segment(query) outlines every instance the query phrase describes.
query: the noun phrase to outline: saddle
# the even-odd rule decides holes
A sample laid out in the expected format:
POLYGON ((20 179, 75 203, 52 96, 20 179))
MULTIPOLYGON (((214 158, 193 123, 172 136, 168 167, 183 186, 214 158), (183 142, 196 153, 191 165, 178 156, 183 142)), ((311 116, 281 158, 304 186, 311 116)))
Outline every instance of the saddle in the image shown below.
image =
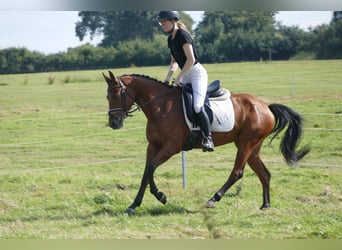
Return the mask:
MULTIPOLYGON (((232 104, 230 98, 230 93, 228 90, 221 88, 221 82, 218 80, 216 80, 208 86, 204 104, 204 109, 208 116, 212 133, 213 132, 225 132, 229 131, 233 128, 234 122, 234 113, 232 104)), ((186 144, 183 148, 184 151, 191 150, 195 146, 198 141, 202 136, 198 123, 196 119, 195 112, 193 108, 193 92, 191 84, 185 84, 182 89, 182 96, 184 113, 185 119, 190 131, 191 131, 188 140, 186 144)))
MULTIPOLYGON (((207 87, 207 91, 204 104, 205 112, 207 113, 210 123, 210 125, 213 121, 213 113, 211 108, 210 107, 209 98, 216 98, 225 95, 225 90, 221 88, 221 83, 219 80, 215 80, 207 87)), ((185 84, 183 88, 183 93, 182 91, 183 97, 184 105, 186 109, 186 114, 188 118, 193 124, 194 128, 198 126, 198 122, 196 120, 195 112, 193 108, 193 92, 192 85, 190 84, 185 84)))

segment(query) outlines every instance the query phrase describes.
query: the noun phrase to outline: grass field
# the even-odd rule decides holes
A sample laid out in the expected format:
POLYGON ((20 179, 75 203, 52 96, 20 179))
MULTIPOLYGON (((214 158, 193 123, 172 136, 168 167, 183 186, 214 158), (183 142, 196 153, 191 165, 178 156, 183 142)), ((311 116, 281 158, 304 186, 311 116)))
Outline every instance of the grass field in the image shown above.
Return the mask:
MULTIPOLYGON (((136 195, 144 167, 146 146, 145 129, 146 120, 142 112, 137 112, 125 121, 123 129, 114 131, 107 127, 107 115, 106 86, 101 74, 103 70, 9 75, 0 75, 0 239, 68 239, 187 238, 266 239, 341 239, 342 225, 342 71, 342 60, 328 61, 302 61, 214 64, 206 65, 210 80, 220 79, 225 87, 232 91, 249 93, 269 102, 278 102, 289 106, 306 117, 304 136, 301 145, 311 143, 312 151, 298 166, 290 167, 285 164, 278 150, 280 138, 275 139, 270 146, 266 140, 261 154, 272 175, 271 186, 271 208, 265 211, 259 211, 262 200, 262 190, 258 179, 250 168, 246 167, 245 175, 223 198, 214 209, 204 209, 203 205, 225 181, 232 168, 235 152, 233 144, 219 147, 210 155, 194 150, 187 153, 187 189, 182 189, 181 155, 176 155, 156 171, 156 184, 168 197, 168 204, 162 205, 147 191, 142 205, 133 216, 123 215, 124 211, 136 195)), ((134 73, 145 74, 162 80, 167 71, 166 67, 112 69, 115 74, 134 73)))

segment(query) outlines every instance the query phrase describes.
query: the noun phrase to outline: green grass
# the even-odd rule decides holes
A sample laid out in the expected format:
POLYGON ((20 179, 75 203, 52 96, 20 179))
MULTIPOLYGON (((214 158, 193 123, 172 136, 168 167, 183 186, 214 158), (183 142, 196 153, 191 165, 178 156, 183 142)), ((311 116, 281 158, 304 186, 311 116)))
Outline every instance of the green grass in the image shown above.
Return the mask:
MULTIPOLYGON (((194 150, 187 153, 187 189, 182 189, 181 156, 176 155, 156 171, 156 184, 168 197, 168 205, 161 205, 147 190, 143 203, 134 216, 127 216, 122 213, 134 199, 138 189, 144 166, 146 146, 145 129, 146 119, 141 111, 126 119, 123 129, 114 131, 107 127, 107 115, 106 86, 100 71, 57 72, 34 74, 0 75, 0 239, 75 239, 94 238, 98 239, 137 238, 164 238, 289 239, 341 239, 342 223, 341 209, 342 205, 342 133, 341 129, 342 99, 341 71, 342 61, 305 61, 238 63, 206 65, 210 80, 220 79, 225 87, 236 93, 241 92, 250 93, 267 101, 286 104, 304 115, 306 119, 302 145, 309 143, 313 146, 311 152, 297 167, 288 167, 283 161, 278 150, 280 138, 275 139, 271 146, 265 141, 261 156, 272 174, 271 187, 272 208, 262 212, 258 209, 262 202, 260 182, 251 169, 247 167, 243 178, 232 187, 214 209, 203 209, 204 204, 226 180, 231 170, 236 151, 233 144, 219 147, 211 155, 194 150)), ((167 66, 120 69, 113 69, 114 74, 134 73, 145 74, 162 80, 167 70, 167 66)))

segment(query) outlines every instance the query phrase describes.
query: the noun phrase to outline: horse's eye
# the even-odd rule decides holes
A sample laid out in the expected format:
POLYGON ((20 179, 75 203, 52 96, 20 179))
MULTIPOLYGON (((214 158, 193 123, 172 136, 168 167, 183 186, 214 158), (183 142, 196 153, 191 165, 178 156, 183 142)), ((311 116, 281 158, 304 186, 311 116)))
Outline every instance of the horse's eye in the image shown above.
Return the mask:
POLYGON ((113 100, 117 100, 119 96, 118 94, 107 94, 107 99, 108 101, 113 100))
POLYGON ((112 98, 113 100, 117 100, 119 96, 120 95, 114 94, 113 93, 112 98))

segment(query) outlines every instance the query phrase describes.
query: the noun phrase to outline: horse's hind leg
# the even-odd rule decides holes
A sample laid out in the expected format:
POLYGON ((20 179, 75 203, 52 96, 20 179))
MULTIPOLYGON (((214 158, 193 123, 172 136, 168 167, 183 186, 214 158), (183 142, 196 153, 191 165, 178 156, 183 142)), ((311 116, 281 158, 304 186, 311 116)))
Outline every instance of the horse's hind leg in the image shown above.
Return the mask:
POLYGON ((206 206, 208 208, 214 208, 215 206, 215 202, 220 201, 222 197, 233 184, 238 180, 243 177, 244 169, 246 163, 251 153, 251 150, 247 148, 243 147, 242 146, 243 150, 241 149, 238 150, 235 162, 234 167, 228 179, 222 187, 215 194, 207 203, 206 206))
POLYGON ((270 206, 270 181, 271 175, 270 173, 265 166, 259 155, 261 144, 253 151, 253 152, 249 158, 248 163, 253 170, 257 175, 262 185, 263 191, 263 203, 261 207, 259 208, 262 209, 269 208, 270 206))

